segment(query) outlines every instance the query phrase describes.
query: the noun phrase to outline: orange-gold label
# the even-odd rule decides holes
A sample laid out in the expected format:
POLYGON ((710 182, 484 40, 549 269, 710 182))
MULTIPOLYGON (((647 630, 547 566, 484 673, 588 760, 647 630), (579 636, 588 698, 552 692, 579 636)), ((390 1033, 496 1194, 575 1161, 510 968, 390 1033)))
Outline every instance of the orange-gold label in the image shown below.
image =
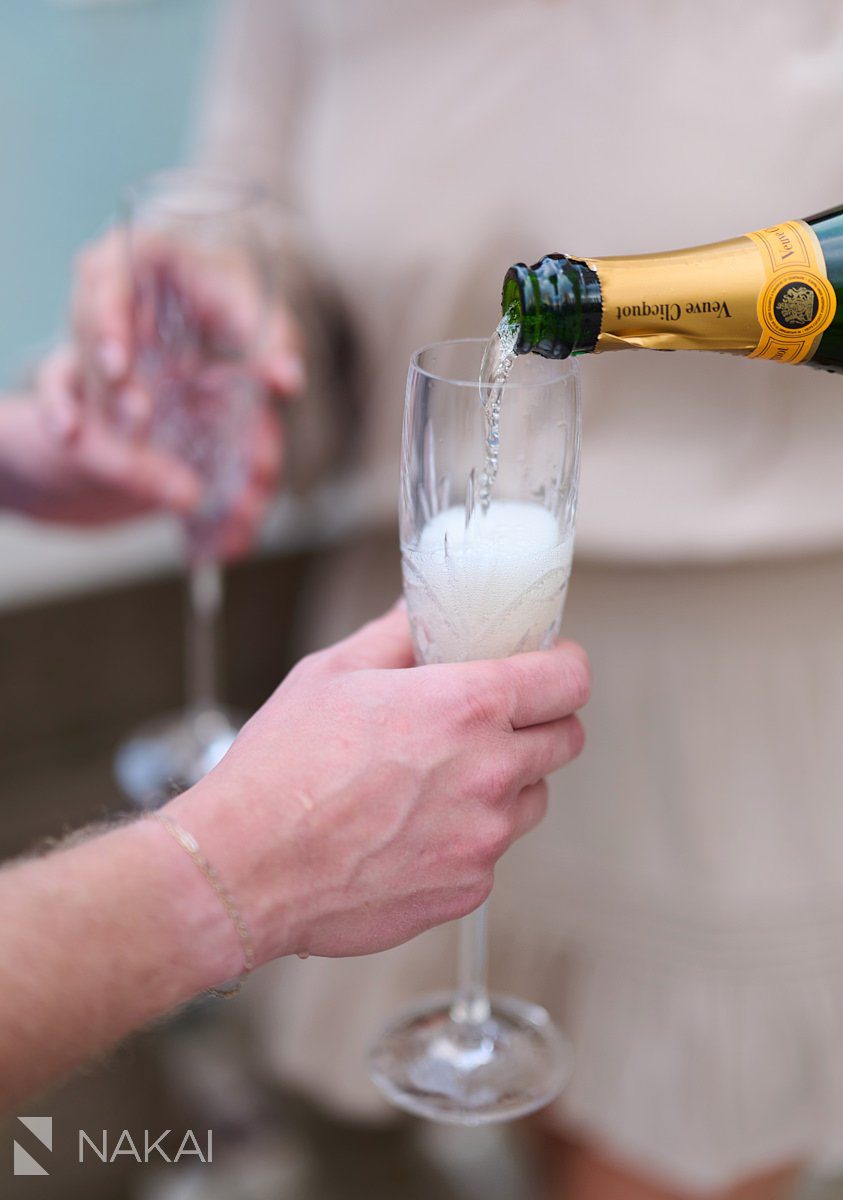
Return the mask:
POLYGON ((757 311, 761 332, 759 343, 750 356, 792 363, 802 362, 813 354, 821 336, 831 323, 836 311, 836 295, 828 280, 821 246, 812 229, 803 221, 792 221, 748 234, 759 249, 765 271, 765 283, 758 295, 757 311))
POLYGON ((835 314, 836 296, 828 280, 820 244, 812 229, 800 220, 717 243, 658 254, 586 260, 599 276, 603 297, 603 318, 596 349, 600 351, 633 346, 665 350, 713 350, 796 363, 809 359, 835 314))

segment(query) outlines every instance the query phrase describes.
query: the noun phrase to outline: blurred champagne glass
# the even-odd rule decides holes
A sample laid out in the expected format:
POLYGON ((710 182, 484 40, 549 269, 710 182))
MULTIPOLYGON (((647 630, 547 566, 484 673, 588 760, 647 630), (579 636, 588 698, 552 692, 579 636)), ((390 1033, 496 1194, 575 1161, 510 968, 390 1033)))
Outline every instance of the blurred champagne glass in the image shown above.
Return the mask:
POLYGON ((182 524, 188 573, 186 708, 152 720, 134 732, 117 750, 114 769, 121 788, 137 804, 153 807, 201 779, 226 753, 244 719, 220 703, 218 629, 223 597, 223 578, 217 550, 225 524, 247 482, 250 446, 259 406, 269 403, 269 392, 257 366, 273 300, 266 230, 273 203, 258 187, 190 170, 156 174, 128 190, 125 211, 131 300, 133 403, 116 400, 106 417, 127 437, 146 439, 184 460, 202 483, 199 509, 182 524))

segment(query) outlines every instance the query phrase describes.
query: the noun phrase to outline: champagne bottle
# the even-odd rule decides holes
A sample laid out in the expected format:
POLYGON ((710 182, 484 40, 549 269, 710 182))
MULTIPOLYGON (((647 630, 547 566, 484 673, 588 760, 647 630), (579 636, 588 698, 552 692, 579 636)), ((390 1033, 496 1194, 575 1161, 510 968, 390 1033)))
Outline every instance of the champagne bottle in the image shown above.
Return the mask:
POLYGON ((711 350, 843 372, 843 208, 835 208, 804 220, 790 221, 726 241, 683 250, 644 255, 585 259, 559 254, 548 255, 532 266, 516 263, 505 275, 502 300, 504 319, 516 333, 515 353, 535 353, 552 358, 626 348, 665 350, 711 350))

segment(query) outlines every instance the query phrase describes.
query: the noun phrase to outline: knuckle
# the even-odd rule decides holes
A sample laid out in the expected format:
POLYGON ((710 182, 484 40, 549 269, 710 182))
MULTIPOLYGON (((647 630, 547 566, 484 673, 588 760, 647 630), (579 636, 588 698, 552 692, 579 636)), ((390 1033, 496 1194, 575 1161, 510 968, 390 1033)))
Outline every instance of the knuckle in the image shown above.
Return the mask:
POLYGON ((488 697, 485 693, 465 690, 459 693, 454 702, 457 717, 460 725, 470 728, 489 724, 491 710, 488 697))
POLYGON ((507 812, 488 817, 477 836, 477 852, 480 862, 492 866, 508 848, 512 841, 514 830, 514 818, 507 812))
POLYGON ((494 726, 499 726, 501 712, 506 710, 506 691, 501 671, 490 671, 486 673, 473 674, 470 684, 461 688, 458 692, 455 700, 458 716, 462 725, 471 728, 494 726))
POLYGON ((311 679, 326 670, 328 666, 328 653, 325 649, 312 653, 299 660, 288 673, 286 679, 297 682, 311 679))
POLYGON ((542 780, 539 784, 534 785, 524 797, 523 810, 522 815, 524 819, 525 829, 531 829, 543 820, 548 808, 549 794, 546 781, 542 780))
POLYGON ((425 922, 425 927, 430 926, 450 923, 463 917, 468 911, 464 903, 462 890, 456 889, 450 889, 447 894, 431 907, 428 915, 430 920, 425 922))
POLYGON ((568 764, 580 754, 584 746, 585 734, 581 723, 576 715, 572 715, 559 721, 554 731, 553 736, 537 754, 533 767, 535 774, 543 776, 560 767, 568 764))
POLYGON ((541 779, 558 764, 560 752, 567 749, 567 739, 563 727, 565 718, 549 736, 538 741, 529 754, 529 761, 525 761, 525 779, 541 779))
POLYGON ((487 758, 475 773, 473 790, 475 795, 490 804, 497 806, 505 800, 512 790, 514 779, 514 768, 504 761, 487 758))
POLYGON ((472 911, 485 902, 489 897, 493 889, 494 879, 494 871, 490 869, 484 872, 469 891, 468 900, 470 906, 468 911, 472 911))
POLYGON ((455 900, 453 919, 465 916, 479 908, 489 897, 492 891, 494 878, 492 870, 490 869, 474 877, 461 888, 455 900))
POLYGON ((331 676, 335 683, 349 675, 354 669, 353 657, 343 642, 341 642, 316 652, 308 657, 313 668, 326 675, 331 676))
POLYGON ((584 748, 586 740, 586 735, 584 727, 581 721, 576 717, 572 717, 569 735, 569 750, 571 759, 578 757, 584 748))

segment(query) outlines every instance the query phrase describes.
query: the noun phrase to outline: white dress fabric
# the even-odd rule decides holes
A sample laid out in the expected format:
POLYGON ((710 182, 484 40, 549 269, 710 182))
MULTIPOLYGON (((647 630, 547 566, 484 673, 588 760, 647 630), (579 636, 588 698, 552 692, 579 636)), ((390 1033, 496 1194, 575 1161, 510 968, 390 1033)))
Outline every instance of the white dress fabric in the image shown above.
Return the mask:
MULTIPOLYGON (((582 759, 555 778, 549 818, 500 864, 492 905, 492 984, 545 1004, 574 1041, 575 1079, 551 1115, 562 1130, 580 1130, 636 1169, 701 1193, 793 1160, 843 1164, 843 448, 843 382, 836 375, 709 355, 615 354, 584 363, 584 471, 576 559, 564 631, 587 645, 594 664, 594 697, 585 716, 589 742, 582 759)), ((206 110, 204 153, 212 162, 268 178, 295 211, 298 268, 347 320, 356 354, 349 390, 363 402, 354 462, 372 497, 373 526, 327 560, 314 604, 316 642, 338 636, 391 601, 399 585, 394 522, 404 375, 411 350, 436 338, 489 333, 505 267, 555 249, 597 255, 697 244, 818 210, 843 199, 843 163, 831 115, 843 109, 843 5, 823 0, 797 10, 783 0, 675 0, 354 0, 235 0, 222 35, 206 110)), ((453 982, 455 939, 450 927, 374 959, 287 961, 263 972, 252 994, 269 1065, 329 1105, 353 1115, 374 1117, 386 1111, 364 1073, 365 1046, 400 1003, 453 982)), ((299 420, 328 427, 348 397, 318 392, 299 420)), ((315 345, 327 345, 318 305, 306 320, 315 345)))

